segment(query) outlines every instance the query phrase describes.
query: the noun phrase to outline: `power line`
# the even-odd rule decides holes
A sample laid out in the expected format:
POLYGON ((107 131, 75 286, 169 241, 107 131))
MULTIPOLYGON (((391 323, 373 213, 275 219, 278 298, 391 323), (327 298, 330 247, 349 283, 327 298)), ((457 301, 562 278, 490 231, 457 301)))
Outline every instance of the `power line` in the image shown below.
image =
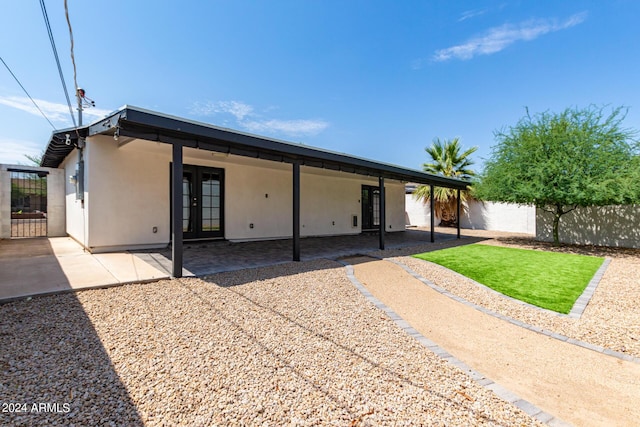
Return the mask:
POLYGON ((33 104, 42 115, 49 123, 55 131, 55 127, 53 124, 45 114, 40 108, 35 101, 31 96, 26 89, 21 83, 17 77, 3 59, 4 58, 0 57, 0 60, 4 65, 15 80, 33 104))
POLYGON ((76 120, 74 116, 72 107, 65 81, 62 69, 56 47, 48 16, 45 8, 44 0, 40 0, 40 3, 45 23, 51 44, 53 52, 57 65, 61 82, 62 84, 64 93, 66 98, 73 124, 76 129, 76 133, 79 135, 77 128, 76 120))
POLYGON ((70 37, 70 48, 71 58, 73 66, 73 77, 76 90, 77 91, 79 87, 77 83, 77 75, 75 59, 74 54, 74 44, 73 33, 71 24, 69 16, 68 9, 67 0, 64 0, 65 14, 68 26, 70 37))
POLYGON ((64 0, 65 15, 67 21, 70 39, 70 52, 73 68, 73 78, 76 90, 76 95, 78 103, 78 124, 82 127, 82 115, 83 107, 86 106, 90 107, 95 106, 95 102, 85 96, 85 91, 79 87, 77 80, 77 72, 74 51, 74 41, 72 27, 69 16, 67 0, 64 0))

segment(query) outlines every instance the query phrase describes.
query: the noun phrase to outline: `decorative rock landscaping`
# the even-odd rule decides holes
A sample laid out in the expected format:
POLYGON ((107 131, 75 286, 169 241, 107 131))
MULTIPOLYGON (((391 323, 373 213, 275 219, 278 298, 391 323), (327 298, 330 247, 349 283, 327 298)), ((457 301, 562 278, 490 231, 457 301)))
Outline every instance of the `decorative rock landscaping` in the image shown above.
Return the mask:
POLYGON ((213 275, 208 280, 186 279, 134 285, 17 301, 0 306, 1 370, 0 402, 33 403, 59 403, 59 410, 0 413, 1 424, 26 425, 354 425, 536 425, 540 424, 473 381, 456 367, 448 364, 407 335, 381 311, 370 304, 346 278, 344 267, 336 262, 321 260, 213 275))

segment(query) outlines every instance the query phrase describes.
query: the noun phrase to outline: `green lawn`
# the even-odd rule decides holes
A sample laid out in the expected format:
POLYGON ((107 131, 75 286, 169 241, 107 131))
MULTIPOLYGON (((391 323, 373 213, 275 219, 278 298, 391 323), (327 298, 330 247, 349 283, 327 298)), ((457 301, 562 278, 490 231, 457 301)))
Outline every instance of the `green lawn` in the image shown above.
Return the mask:
POLYGON ((565 314, 569 313, 575 301, 581 294, 605 259, 599 257, 501 247, 478 244, 473 244, 414 255, 414 257, 439 264, 464 275, 501 293, 537 306, 565 314))

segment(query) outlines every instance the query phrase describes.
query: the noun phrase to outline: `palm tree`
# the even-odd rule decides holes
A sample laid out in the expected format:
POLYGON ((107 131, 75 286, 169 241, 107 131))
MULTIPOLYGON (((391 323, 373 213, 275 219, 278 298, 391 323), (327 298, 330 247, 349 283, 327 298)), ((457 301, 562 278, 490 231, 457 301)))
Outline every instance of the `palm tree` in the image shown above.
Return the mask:
MULTIPOLYGON (((478 147, 473 147, 461 153, 462 148, 457 137, 452 140, 446 140, 435 139, 430 147, 424 149, 431 158, 432 162, 423 164, 423 171, 444 176, 465 179, 470 179, 476 175, 475 171, 469 168, 474 162, 468 157, 476 151, 478 147)), ((457 222, 457 209, 456 190, 442 187, 434 187, 434 208, 436 217, 440 218, 442 226, 455 226, 457 222)), ((430 186, 420 185, 414 193, 414 197, 425 202, 430 201, 430 186)), ((464 203, 470 195, 468 190, 461 191, 461 202, 464 203)))

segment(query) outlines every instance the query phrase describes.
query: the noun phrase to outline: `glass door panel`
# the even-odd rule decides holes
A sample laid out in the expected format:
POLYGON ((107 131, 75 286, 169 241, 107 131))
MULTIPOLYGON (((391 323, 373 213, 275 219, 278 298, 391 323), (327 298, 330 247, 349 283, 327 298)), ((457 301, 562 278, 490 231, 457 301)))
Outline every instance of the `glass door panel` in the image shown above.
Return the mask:
POLYGON ((183 176, 183 233, 194 233, 194 224, 192 212, 192 200, 194 196, 193 193, 194 188, 193 183, 194 176, 193 172, 189 171, 183 171, 183 176))
POLYGON ((201 187, 202 195, 201 204, 202 226, 202 231, 220 231, 221 204, 220 189, 220 179, 218 174, 208 173, 202 173, 201 187))
POLYGON ((380 192, 379 188, 363 184, 361 194, 362 222, 362 230, 372 230, 378 228, 380 224, 380 192))
POLYGON ((183 176, 183 227, 184 239, 200 239, 224 237, 223 225, 224 199, 224 170, 200 166, 184 165, 183 176))

